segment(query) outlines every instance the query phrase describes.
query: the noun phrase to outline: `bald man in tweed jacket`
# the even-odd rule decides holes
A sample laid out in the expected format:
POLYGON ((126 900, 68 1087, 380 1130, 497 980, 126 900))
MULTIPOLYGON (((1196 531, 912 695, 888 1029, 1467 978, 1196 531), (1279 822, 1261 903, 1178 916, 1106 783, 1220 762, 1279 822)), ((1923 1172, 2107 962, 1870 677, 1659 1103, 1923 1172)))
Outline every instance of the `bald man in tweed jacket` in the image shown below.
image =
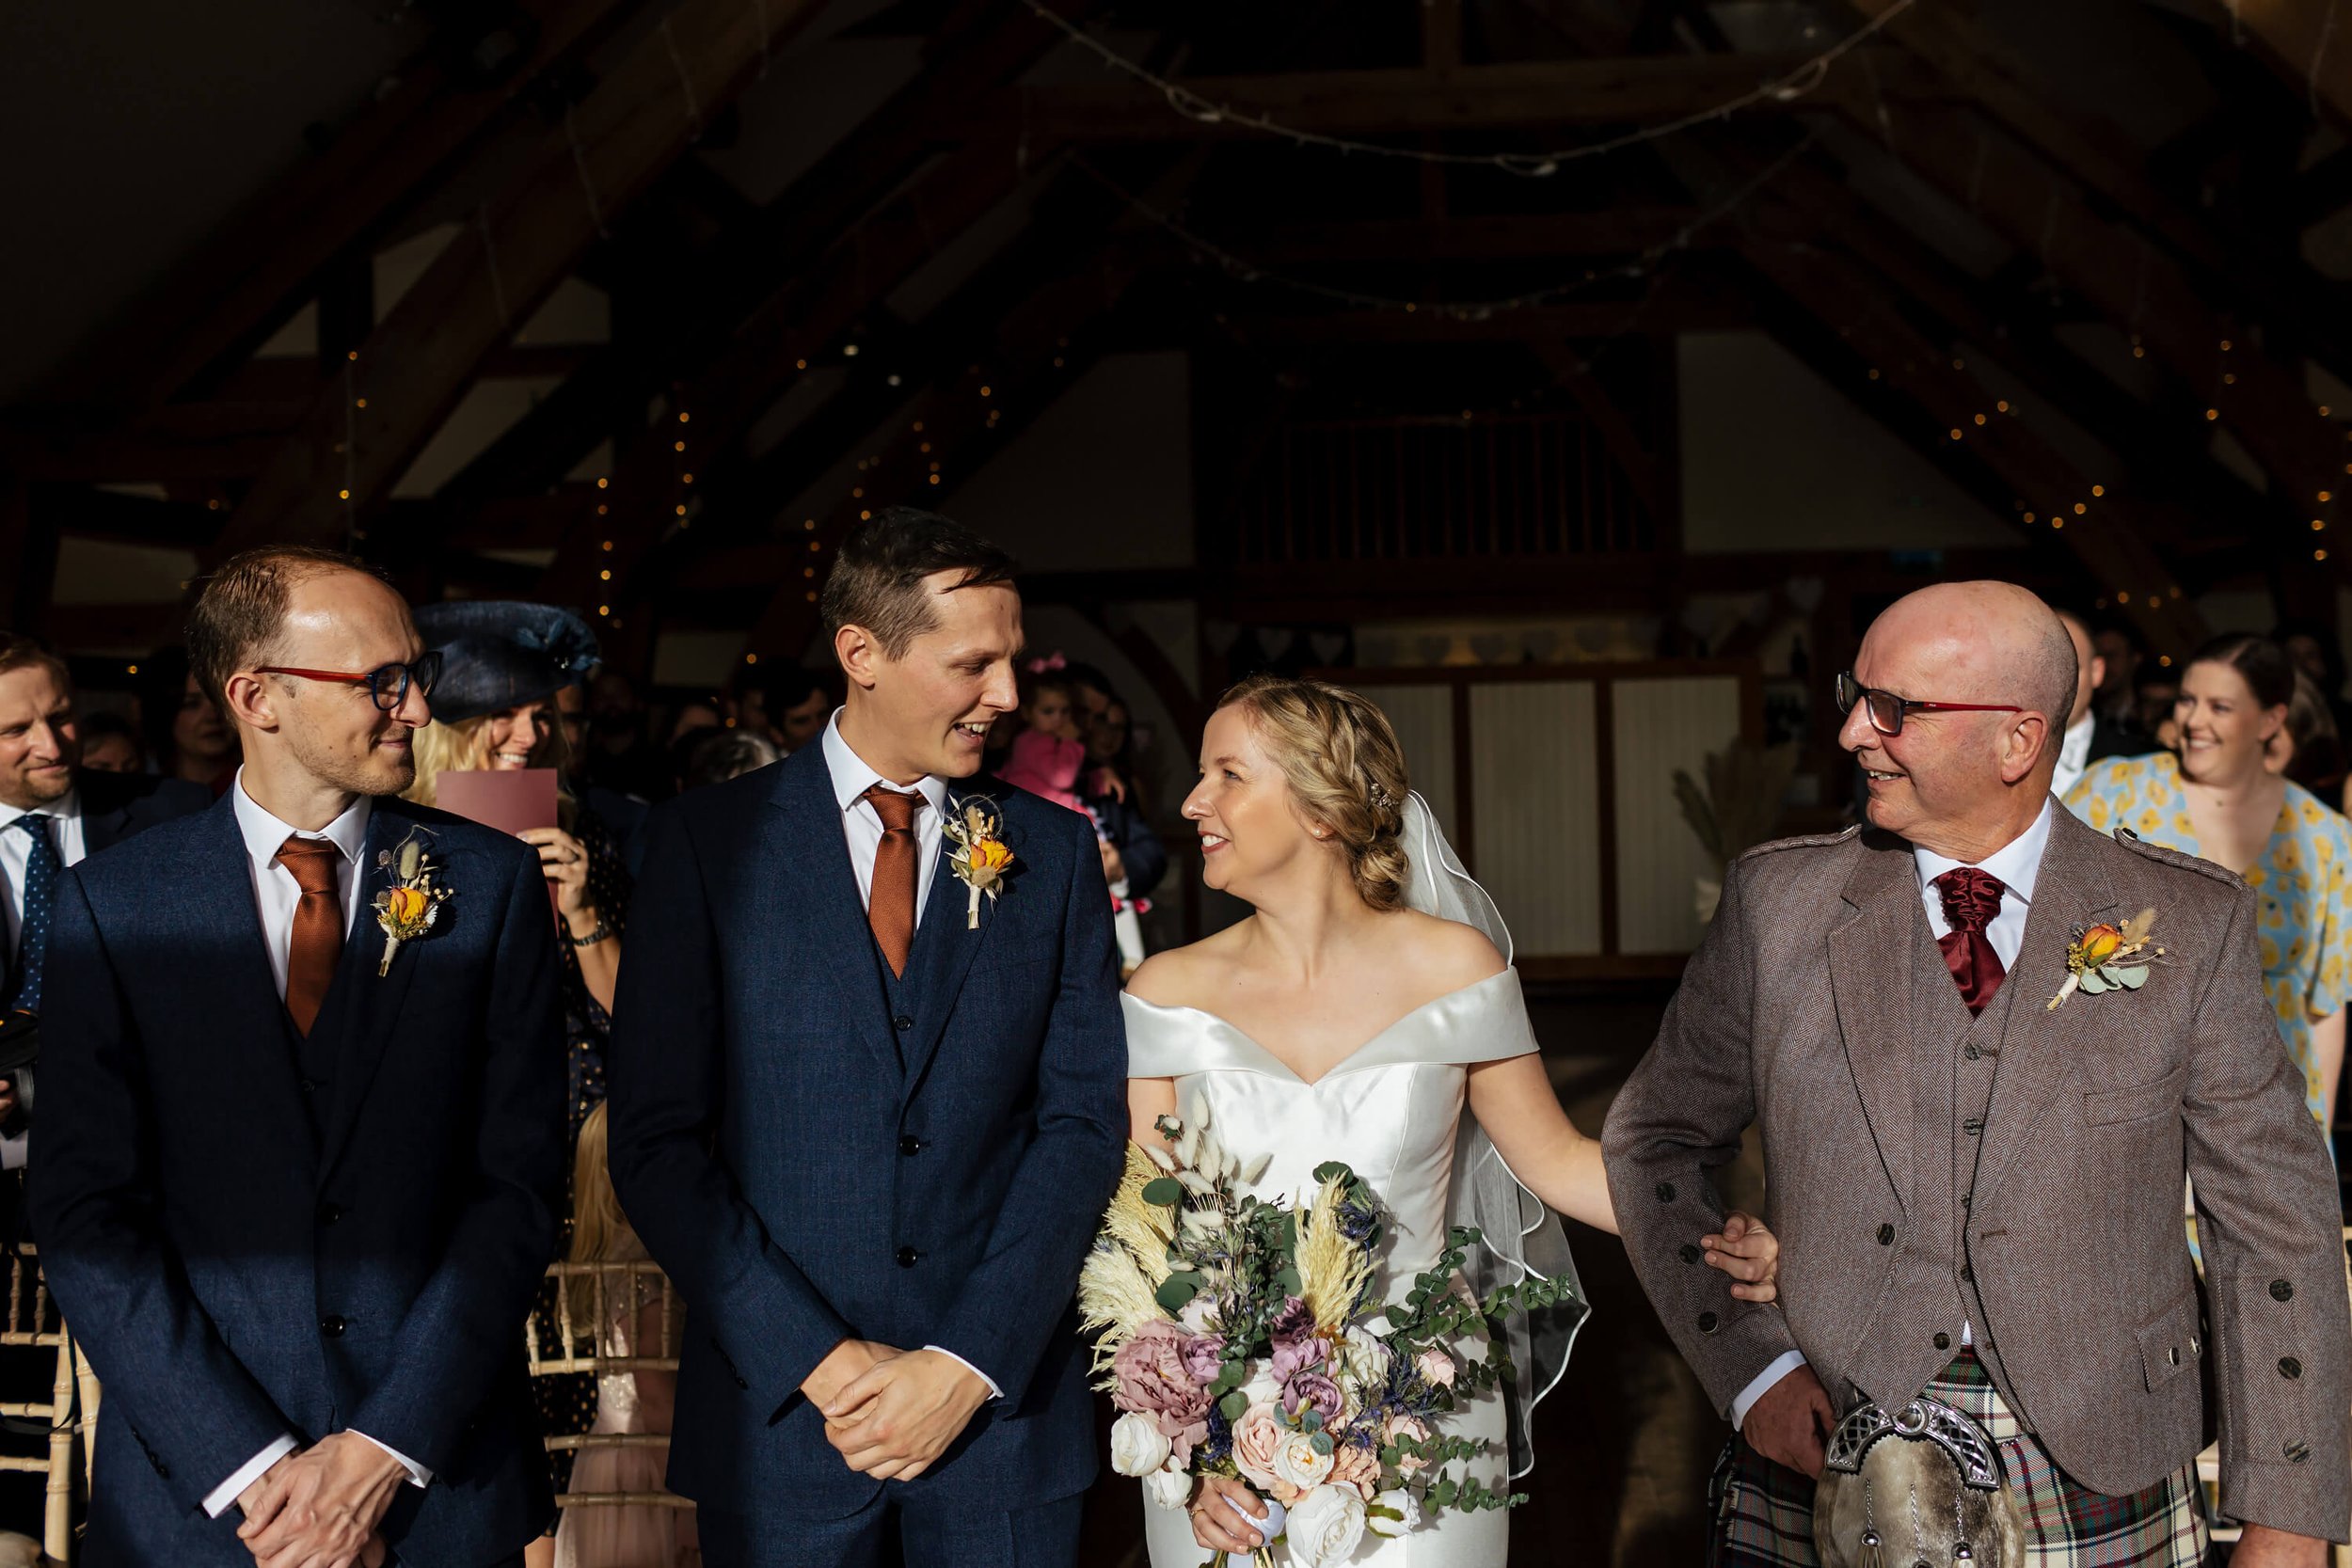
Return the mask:
POLYGON ((2254 894, 2218 866, 2084 828, 2047 794, 2074 678, 2072 643, 2046 608, 2007 584, 1954 584, 1912 594, 1874 624, 1839 697, 1851 705, 1840 740, 1870 774, 1872 829, 1765 847, 1740 859, 1656 1042, 1613 1106, 1603 1139, 1611 1186, 1631 1259, 1676 1343, 1740 1433, 1718 1485, 1717 1564, 1812 1564, 1811 1486, 1836 1418, 1866 1399, 1895 1408, 1925 1391, 1971 1414, 1997 1442, 2042 1566, 2194 1565, 2205 1547, 2193 1468, 2211 1393, 2220 1435, 2223 1512, 2249 1525, 2238 1565, 2322 1564, 2326 1542, 2352 1534, 2352 1343, 2333 1171, 2262 990, 2254 894), (1696 1221, 1722 1212, 1709 1173, 1735 1156, 1751 1121, 1761 1133, 1772 1220, 1784 1246, 1779 1307, 1742 1304, 1683 1249, 1696 1221), (2076 994, 2053 1011, 2077 931, 2145 911, 2164 954, 2140 990, 2076 994), (2184 1174, 2194 1179, 2206 1277, 2201 1289, 2180 1220, 2184 1174))

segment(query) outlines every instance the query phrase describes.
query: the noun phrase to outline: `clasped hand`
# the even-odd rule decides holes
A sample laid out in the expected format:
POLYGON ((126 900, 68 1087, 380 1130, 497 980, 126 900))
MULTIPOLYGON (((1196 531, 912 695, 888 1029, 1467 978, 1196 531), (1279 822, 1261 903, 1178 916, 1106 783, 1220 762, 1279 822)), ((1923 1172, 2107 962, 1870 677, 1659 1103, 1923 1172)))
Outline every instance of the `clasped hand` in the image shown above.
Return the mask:
POLYGON ((832 1353, 803 1387, 826 1417, 825 1434, 850 1468, 879 1480, 911 1481, 925 1472, 954 1441, 991 1395, 985 1382, 955 1358, 930 1351, 904 1352, 872 1341, 846 1340, 832 1353))
POLYGON ((381 1568, 388 1550, 375 1532, 407 1472, 387 1450, 362 1436, 347 1432, 331 1434, 312 1447, 278 1460, 238 1498, 245 1518, 237 1533, 261 1568, 381 1568))

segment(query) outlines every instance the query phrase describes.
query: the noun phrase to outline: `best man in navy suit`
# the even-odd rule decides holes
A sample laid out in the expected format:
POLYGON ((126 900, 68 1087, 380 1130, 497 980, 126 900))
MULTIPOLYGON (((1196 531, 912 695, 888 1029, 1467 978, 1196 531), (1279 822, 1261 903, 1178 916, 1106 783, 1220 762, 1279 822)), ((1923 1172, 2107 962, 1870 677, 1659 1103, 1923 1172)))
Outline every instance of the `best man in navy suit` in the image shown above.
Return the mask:
POLYGON ((91 1565, 334 1568, 389 1560, 407 1568, 478 1568, 516 1560, 552 1513, 519 1334, 553 1245, 563 1177, 564 1070, 547 894, 534 852, 512 837, 401 800, 434 670, 399 595, 347 557, 281 547, 233 558, 211 581, 188 622, 192 664, 240 731, 246 762, 232 788, 206 813, 159 826, 61 876, 46 957, 41 1103, 31 1144, 28 1199, 51 1287, 103 1384, 87 1547, 91 1565), (403 844, 421 846, 445 899, 432 928, 389 954, 372 905, 398 874, 403 844))
POLYGON ((701 1548, 713 1568, 859 1568, 883 1560, 890 1536, 919 1568, 1060 1568, 1074 1561, 1082 1496, 1096 1473, 1091 1405, 1073 1305, 1077 1273, 1123 1161, 1125 1061, 1105 882, 1086 818, 977 774, 988 728, 1013 705, 1021 610, 1009 557, 942 517, 894 510, 846 541, 825 590, 824 617, 850 687, 824 737, 778 765, 658 807, 650 822, 610 1059, 612 1176, 628 1218, 690 1303, 668 1481, 698 1502, 701 1548), (975 799, 993 803, 1014 862, 998 897, 976 896, 950 863, 943 821, 975 799))

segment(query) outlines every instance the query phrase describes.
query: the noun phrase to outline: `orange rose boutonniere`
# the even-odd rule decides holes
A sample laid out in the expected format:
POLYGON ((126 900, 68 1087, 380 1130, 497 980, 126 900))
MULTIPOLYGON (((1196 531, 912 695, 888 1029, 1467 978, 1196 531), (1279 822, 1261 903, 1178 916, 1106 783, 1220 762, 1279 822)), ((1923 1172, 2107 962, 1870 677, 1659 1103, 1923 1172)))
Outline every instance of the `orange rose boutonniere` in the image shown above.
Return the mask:
POLYGON ((2150 945, 2156 911, 2145 910, 2121 927, 2104 923, 2077 928, 2067 954, 2068 977, 2045 1009, 2054 1011, 2078 990, 2094 995, 2112 990, 2137 990, 2146 983, 2153 961, 2164 958, 2164 948, 2150 945))
POLYGON ((1000 895, 1015 857, 1002 839, 1002 818, 993 802, 985 800, 951 800, 943 827, 946 834, 957 847, 948 858, 952 870, 969 890, 966 928, 977 929, 982 896, 993 902, 1000 895))
POLYGON ((387 938, 378 969, 379 978, 387 975, 400 945, 421 937, 435 926, 440 903, 451 895, 452 889, 436 884, 437 870, 418 836, 427 830, 414 829, 396 849, 380 852, 376 864, 394 878, 392 885, 379 892, 373 901, 378 924, 387 938))

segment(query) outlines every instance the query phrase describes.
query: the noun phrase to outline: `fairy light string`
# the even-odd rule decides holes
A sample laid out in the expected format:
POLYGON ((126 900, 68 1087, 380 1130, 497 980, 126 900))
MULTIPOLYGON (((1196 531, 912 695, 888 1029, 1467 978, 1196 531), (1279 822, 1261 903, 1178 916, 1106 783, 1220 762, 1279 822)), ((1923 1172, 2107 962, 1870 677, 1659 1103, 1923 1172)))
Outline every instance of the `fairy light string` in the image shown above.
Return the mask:
POLYGON ((1563 165, 1652 142, 1767 104, 1786 104, 1811 94, 1824 83, 1831 68, 1913 8, 1918 0, 1899 0, 1832 47, 1801 65, 1718 105, 1607 137, 1543 151, 1459 151, 1383 144, 1306 129, 1266 116, 1212 101, 1112 49, 1040 0, 1021 0, 1027 8, 1111 70, 1121 73, 1159 93, 1172 112, 1200 123, 1234 125, 1305 147, 1434 165, 1490 167, 1528 179, 1555 175, 1563 165))

